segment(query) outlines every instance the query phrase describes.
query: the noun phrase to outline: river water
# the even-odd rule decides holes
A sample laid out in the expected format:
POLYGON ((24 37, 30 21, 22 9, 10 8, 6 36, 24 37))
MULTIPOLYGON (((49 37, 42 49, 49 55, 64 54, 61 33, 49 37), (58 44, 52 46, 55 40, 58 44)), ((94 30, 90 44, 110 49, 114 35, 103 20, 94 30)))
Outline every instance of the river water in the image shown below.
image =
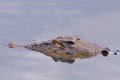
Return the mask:
POLYGON ((1 45, 12 41, 17 43, 20 44, 26 44, 30 43, 34 41, 42 41, 55 38, 62 35, 67 36, 77 36, 82 40, 83 40, 95 43, 103 47, 109 47, 113 50, 116 49, 120 49, 120 35, 119 37, 120 31, 120 26, 119 28, 120 22, 120 1, 118 0, 62 0, 0 0, 0 80, 81 80, 89 80, 87 79, 94 80, 119 80, 120 78, 120 55, 115 56, 113 55, 109 55, 108 57, 104 57, 101 55, 99 55, 93 58, 81 60, 82 59, 78 59, 72 64, 62 63, 58 62, 54 62, 51 58, 41 54, 42 53, 35 52, 20 48, 10 49, 5 46, 1 45))

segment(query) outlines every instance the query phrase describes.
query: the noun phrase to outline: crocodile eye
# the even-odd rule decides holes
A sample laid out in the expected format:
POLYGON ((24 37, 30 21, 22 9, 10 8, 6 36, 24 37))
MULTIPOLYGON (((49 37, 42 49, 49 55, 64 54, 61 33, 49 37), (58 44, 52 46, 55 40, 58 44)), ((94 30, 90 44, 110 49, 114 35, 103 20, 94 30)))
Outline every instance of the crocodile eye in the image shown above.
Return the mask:
POLYGON ((60 41, 68 45, 73 45, 76 44, 72 41, 68 41, 62 40, 60 41))

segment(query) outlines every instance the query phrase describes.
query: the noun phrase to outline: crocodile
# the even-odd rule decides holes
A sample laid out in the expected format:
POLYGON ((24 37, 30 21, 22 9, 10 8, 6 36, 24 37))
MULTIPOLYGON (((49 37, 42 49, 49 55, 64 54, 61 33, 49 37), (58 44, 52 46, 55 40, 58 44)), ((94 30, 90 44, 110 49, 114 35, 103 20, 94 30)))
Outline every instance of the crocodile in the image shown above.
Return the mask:
POLYGON ((72 36, 60 36, 56 38, 51 40, 40 42, 37 43, 35 42, 28 45, 25 45, 24 48, 26 48, 30 50, 39 52, 45 55, 49 56, 56 62, 61 61, 59 62, 63 62, 70 63, 70 64, 74 63, 74 62, 76 58, 84 59, 96 56, 96 55, 101 54, 104 56, 108 56, 108 55, 110 51, 110 49, 108 48, 103 48, 97 45, 98 44, 91 43, 84 41, 80 40, 80 38, 72 36))

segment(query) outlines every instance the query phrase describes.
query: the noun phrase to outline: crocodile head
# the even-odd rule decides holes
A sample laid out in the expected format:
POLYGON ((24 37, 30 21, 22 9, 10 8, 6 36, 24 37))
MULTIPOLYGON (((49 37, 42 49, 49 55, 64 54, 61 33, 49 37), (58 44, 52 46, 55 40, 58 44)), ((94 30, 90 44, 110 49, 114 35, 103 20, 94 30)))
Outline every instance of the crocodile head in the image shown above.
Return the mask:
POLYGON ((76 52, 72 49, 70 48, 73 47, 75 45, 75 41, 80 39, 76 38, 66 37, 57 37, 56 39, 47 41, 46 42, 38 43, 33 43, 25 46, 25 48, 29 49, 30 50, 39 52, 48 56, 50 56, 54 59, 53 60, 57 62, 58 61, 70 63, 73 63, 74 62, 74 58, 72 58, 72 55, 76 54, 74 53, 76 52))

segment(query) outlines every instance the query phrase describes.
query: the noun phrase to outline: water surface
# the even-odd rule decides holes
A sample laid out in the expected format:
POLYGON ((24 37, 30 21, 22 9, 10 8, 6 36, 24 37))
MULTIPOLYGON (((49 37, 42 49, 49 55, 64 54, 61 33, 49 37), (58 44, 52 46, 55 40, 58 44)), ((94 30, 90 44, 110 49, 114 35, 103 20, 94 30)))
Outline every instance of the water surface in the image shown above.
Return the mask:
MULTIPOLYGON (((119 42, 120 44, 120 26, 119 28, 120 22, 120 1, 118 0, 62 0, 0 0, 0 44, 7 43, 11 41, 17 42, 19 44, 26 44, 30 42, 33 40, 37 41, 41 41, 55 38, 57 36, 62 35, 73 36, 77 36, 81 38, 81 40, 89 41, 95 43, 96 43, 103 47, 110 46, 111 49, 119 49, 120 47, 119 42)), ((89 80, 87 79, 94 80, 119 80, 120 78, 119 73, 120 75, 119 63, 120 59, 120 55, 116 56, 110 55, 110 56, 106 58, 101 55, 99 55, 96 57, 89 59, 83 60, 77 59, 74 64, 58 63, 54 62, 51 58, 43 55, 39 53, 30 51, 29 50, 16 48, 17 49, 10 49, 4 46, 0 45, 0 80, 81 80, 79 79, 85 80, 89 80)))

